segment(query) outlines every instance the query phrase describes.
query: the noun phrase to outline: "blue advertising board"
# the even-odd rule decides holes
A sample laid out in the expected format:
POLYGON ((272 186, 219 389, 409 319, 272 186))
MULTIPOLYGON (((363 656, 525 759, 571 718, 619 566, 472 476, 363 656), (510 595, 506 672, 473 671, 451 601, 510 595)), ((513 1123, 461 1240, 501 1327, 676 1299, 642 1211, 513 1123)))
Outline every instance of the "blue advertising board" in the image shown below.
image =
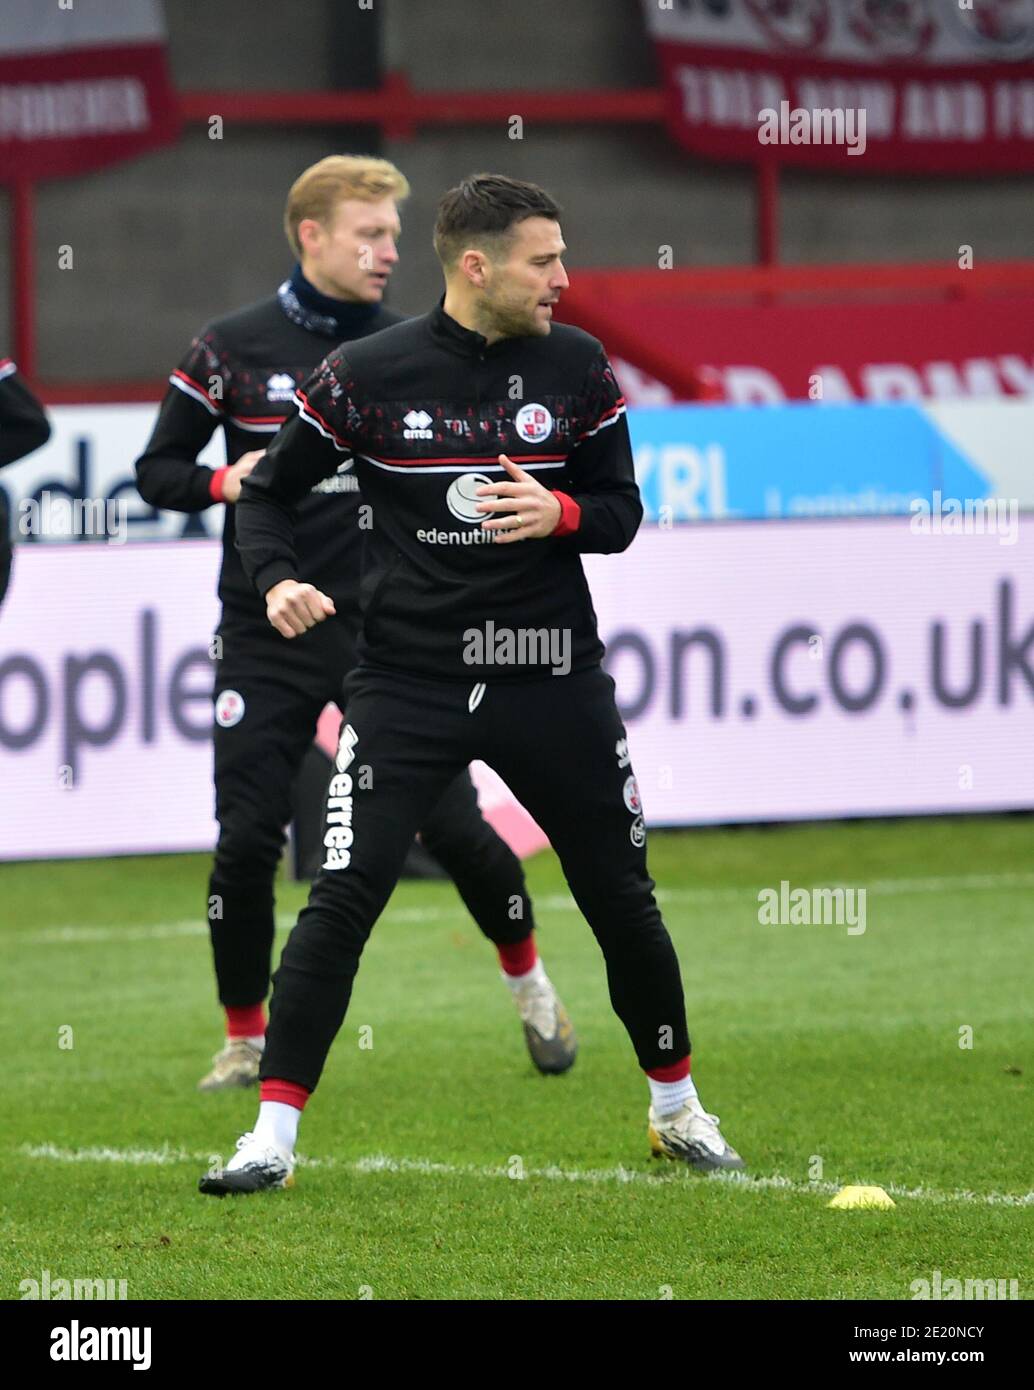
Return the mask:
POLYGON ((915 498, 933 499, 935 493, 961 500, 988 496, 990 479, 921 406, 856 404, 819 406, 804 402, 782 405, 746 406, 679 406, 628 409, 638 479, 648 520, 669 524, 707 519, 842 516, 908 513, 915 498))

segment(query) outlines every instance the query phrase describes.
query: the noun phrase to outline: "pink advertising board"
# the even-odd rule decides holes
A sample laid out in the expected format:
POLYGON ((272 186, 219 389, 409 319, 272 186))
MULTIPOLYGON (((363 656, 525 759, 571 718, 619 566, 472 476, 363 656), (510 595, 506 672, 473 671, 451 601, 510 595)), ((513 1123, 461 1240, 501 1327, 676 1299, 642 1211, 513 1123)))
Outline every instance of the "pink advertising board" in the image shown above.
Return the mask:
MULTIPOLYGON (((757 522, 644 529, 625 555, 585 557, 649 826, 1034 807, 1034 519, 1022 514, 1012 534, 921 534, 909 519, 757 522)), ((13 584, 0 613, 0 859, 206 849, 214 843, 209 643, 218 615, 214 589, 219 550, 213 541, 18 546, 13 584)), ((477 773, 485 808, 524 853, 536 847, 537 835, 493 773, 477 773)))

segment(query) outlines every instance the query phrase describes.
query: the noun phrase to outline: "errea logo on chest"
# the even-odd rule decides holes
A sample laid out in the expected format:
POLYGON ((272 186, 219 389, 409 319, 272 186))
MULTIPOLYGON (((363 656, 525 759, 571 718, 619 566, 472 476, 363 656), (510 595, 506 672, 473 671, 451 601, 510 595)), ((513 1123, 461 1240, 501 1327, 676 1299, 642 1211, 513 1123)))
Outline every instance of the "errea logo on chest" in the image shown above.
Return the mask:
POLYGON ((403 432, 404 438, 409 439, 433 439, 433 432, 430 427, 432 423, 432 418, 425 410, 409 410, 403 418, 403 423, 406 427, 403 432))
POLYGON ((546 407, 537 403, 529 403, 520 408, 514 418, 514 423, 517 434, 524 442, 535 444, 540 443, 548 437, 553 428, 553 417, 546 407))
POLYGON ((266 387, 267 400, 271 402, 292 402, 295 390, 295 379, 287 373, 274 373, 268 380, 266 387))

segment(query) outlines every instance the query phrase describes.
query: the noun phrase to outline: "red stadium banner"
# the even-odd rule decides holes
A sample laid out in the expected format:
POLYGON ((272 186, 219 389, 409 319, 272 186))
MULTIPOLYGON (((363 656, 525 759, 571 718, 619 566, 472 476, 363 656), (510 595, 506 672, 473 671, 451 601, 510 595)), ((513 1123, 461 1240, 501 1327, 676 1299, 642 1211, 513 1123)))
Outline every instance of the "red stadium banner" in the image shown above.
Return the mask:
POLYGON ((46 4, 38 0, 3 0, 3 21, 0 27, 0 180, 35 179, 83 174, 175 139, 179 128, 178 104, 167 70, 163 16, 159 0, 105 0, 100 4, 46 4))
POLYGON ((647 394, 651 381, 663 383, 677 400, 721 399, 738 404, 776 403, 785 399, 820 399, 825 401, 1034 398, 1034 287, 1018 275, 1012 292, 937 299, 916 290, 862 303, 845 291, 829 293, 818 303, 815 292, 796 296, 711 297, 706 289, 708 272, 579 270, 561 299, 556 315, 600 337, 611 355, 636 369, 635 375, 617 370, 630 404, 660 403, 661 397, 647 394))
POLYGON ((670 130, 677 141, 695 154, 718 160, 756 160, 761 153, 790 164, 873 173, 888 171, 957 174, 999 173, 1034 169, 1034 4, 1029 0, 643 0, 648 28, 656 43, 667 92, 670 130))

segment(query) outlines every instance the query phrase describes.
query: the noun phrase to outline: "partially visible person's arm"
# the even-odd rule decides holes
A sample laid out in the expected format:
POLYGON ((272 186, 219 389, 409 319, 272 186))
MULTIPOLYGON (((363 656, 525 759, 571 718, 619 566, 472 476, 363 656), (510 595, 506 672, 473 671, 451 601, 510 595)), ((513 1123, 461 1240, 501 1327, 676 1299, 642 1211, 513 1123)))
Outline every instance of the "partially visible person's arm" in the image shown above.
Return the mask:
POLYGON ((294 543, 295 505, 320 481, 335 474, 352 453, 344 432, 351 402, 341 395, 331 360, 343 368, 337 352, 317 369, 298 393, 299 413, 286 422, 242 487, 236 515, 236 544, 246 574, 267 602, 267 617, 283 636, 294 637, 335 612, 332 600, 310 585, 298 582, 298 561, 294 543))
POLYGON ((197 458, 225 417, 221 399, 212 389, 218 381, 224 390, 229 384, 210 332, 197 337, 173 374, 150 439, 135 465, 138 491, 144 500, 157 508, 194 513, 220 502, 237 502, 241 481, 251 472, 262 451, 248 452, 232 466, 213 469, 198 463, 197 458))
POLYGON ((634 538, 642 519, 643 509, 634 470, 634 461, 625 412, 625 403, 608 360, 602 350, 588 373, 587 406, 584 431, 568 459, 567 471, 576 482, 572 493, 553 492, 561 507, 561 517, 551 537, 565 540, 579 552, 612 553, 625 550, 634 538))
POLYGON ((0 358, 0 467, 18 460, 44 445, 50 437, 51 429, 43 408, 18 372, 15 362, 8 358, 0 358))

